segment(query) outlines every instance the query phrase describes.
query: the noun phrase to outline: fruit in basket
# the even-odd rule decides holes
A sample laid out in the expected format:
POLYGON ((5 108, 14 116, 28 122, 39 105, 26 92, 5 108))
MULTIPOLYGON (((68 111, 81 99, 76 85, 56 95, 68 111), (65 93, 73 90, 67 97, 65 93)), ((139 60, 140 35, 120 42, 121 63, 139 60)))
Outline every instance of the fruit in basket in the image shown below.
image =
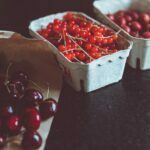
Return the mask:
MULTIPOLYGON (((53 22, 48 24, 45 28, 38 31, 37 32, 42 36, 48 40, 55 46, 58 48, 59 52, 63 54, 69 61, 76 62, 89 63, 94 60, 106 55, 108 55, 114 53, 114 49, 118 51, 121 50, 117 47, 118 38, 118 34, 119 32, 116 33, 107 27, 101 24, 98 24, 92 21, 86 17, 82 15, 77 13, 73 13, 69 12, 64 15, 63 19, 54 19, 54 21, 53 22), (111 49, 111 44, 115 44, 117 46, 112 49, 111 49), (106 45, 109 50, 105 50, 106 45)), ((118 21, 122 22, 123 26, 127 22, 123 22, 120 18, 118 18, 119 19, 118 21)), ((110 15, 112 21, 114 16, 110 15)), ((122 15, 120 11, 120 16, 122 15)), ((124 18, 122 19, 126 21, 124 18)))
POLYGON ((111 20, 118 24, 119 26, 132 36, 134 37, 141 38, 150 38, 149 34, 150 28, 150 14, 147 12, 142 12, 135 10, 122 10, 120 11, 119 11, 114 14, 109 14, 107 15, 110 19, 111 20))
POLYGON ((23 112, 23 119, 24 117, 23 121, 23 125, 26 129, 31 131, 35 131, 40 127, 41 119, 39 112, 38 113, 37 109, 33 108, 28 107, 30 108, 25 108, 25 110, 23 112))
POLYGON ((137 21, 133 21, 133 23, 132 21, 130 25, 132 30, 133 31, 141 31, 142 29, 142 25, 137 21))
POLYGON ((6 118, 12 115, 13 113, 14 115, 14 110, 13 106, 12 106, 8 104, 6 105, 1 108, 0 109, 0 115, 2 118, 6 118))
POLYGON ((146 24, 150 23, 150 15, 147 13, 142 13, 140 14, 140 18, 141 24, 142 22, 146 24))
POLYGON ((54 116, 57 111, 57 102, 53 99, 48 99, 46 100, 41 104, 39 108, 40 112, 40 115, 43 120, 45 120, 52 116, 54 116))
POLYGON ((23 148, 28 149, 37 149, 41 146, 42 142, 42 139, 39 133, 37 132, 32 132, 26 131, 23 136, 23 139, 22 144, 23 148))
POLYGON ((0 113, 0 147, 4 146, 7 141, 7 137, 11 136, 15 136, 24 133, 23 136, 22 145, 24 148, 33 149, 37 149, 41 146, 42 142, 42 138, 38 132, 37 131, 39 128, 42 121, 51 117, 56 113, 57 109, 57 102, 53 99, 49 98, 51 99, 42 100, 44 99, 42 94, 41 91, 33 88, 28 88, 29 80, 34 86, 41 88, 37 85, 37 84, 30 80, 28 75, 24 72, 19 72, 15 73, 10 77, 7 70, 7 75, 3 76, 3 78, 0 78, 0 89, 1 95, 5 98, 2 102, 1 100, 0 113), (5 88, 6 92, 4 96, 2 92, 5 88), (17 97, 14 96, 16 95, 17 97), (13 100, 16 99, 15 101, 13 100))
POLYGON ((21 121, 20 117, 16 115, 13 115, 8 118, 7 119, 6 123, 6 127, 8 134, 15 135, 17 135, 20 131, 22 126, 21 125, 21 121))
POLYGON ((143 37, 148 38, 150 38, 150 30, 149 32, 145 32, 143 33, 143 37))

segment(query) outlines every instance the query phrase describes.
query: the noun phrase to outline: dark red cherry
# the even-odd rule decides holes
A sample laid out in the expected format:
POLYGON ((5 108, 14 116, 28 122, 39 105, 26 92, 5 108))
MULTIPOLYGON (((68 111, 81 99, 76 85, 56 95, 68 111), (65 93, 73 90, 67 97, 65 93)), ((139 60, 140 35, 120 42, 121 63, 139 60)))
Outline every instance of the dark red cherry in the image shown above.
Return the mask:
POLYGON ((146 24, 150 23, 150 15, 147 13, 141 13, 140 15, 140 19, 138 20, 142 21, 140 22, 146 24))
POLYGON ((12 75, 12 79, 15 80, 19 80, 26 86, 27 86, 29 81, 29 77, 27 73, 21 71, 19 72, 18 72, 12 75))
POLYGON ((53 99, 48 99, 44 101, 43 101, 39 107, 40 113, 42 120, 44 120, 48 119, 48 118, 53 116, 53 114, 54 116, 57 110, 57 102, 53 99))
POLYGON ((35 89, 28 89, 25 93, 24 97, 24 101, 29 104, 35 104, 39 102, 43 101, 43 96, 41 92, 35 89))
POLYGON ((6 128, 8 133, 11 134, 15 135, 19 133, 21 129, 21 121, 20 117, 16 115, 13 115, 9 117, 6 122, 6 128))
POLYGON ((36 149, 40 148, 40 147, 42 144, 42 138, 38 132, 32 132, 26 131, 23 136, 22 144, 23 148, 28 149, 36 149))
POLYGON ((122 25, 124 26, 120 26, 128 33, 130 33, 131 32, 131 28, 129 26, 125 25, 122 25))
POLYGON ((13 114, 14 114, 14 110, 13 106, 9 105, 5 105, 1 108, 0 109, 0 116, 4 118, 6 118, 13 114))
POLYGON ((41 119, 41 118, 37 109, 33 107, 28 107, 30 108, 25 108, 25 110, 23 112, 23 124, 26 129, 31 131, 35 131, 40 127, 41 119))
POLYGON ((140 31, 142 28, 141 24, 139 24, 141 23, 137 21, 133 21, 131 24, 131 29, 134 31, 140 31))
POLYGON ((150 32, 144 32, 142 36, 145 38, 150 38, 150 32))

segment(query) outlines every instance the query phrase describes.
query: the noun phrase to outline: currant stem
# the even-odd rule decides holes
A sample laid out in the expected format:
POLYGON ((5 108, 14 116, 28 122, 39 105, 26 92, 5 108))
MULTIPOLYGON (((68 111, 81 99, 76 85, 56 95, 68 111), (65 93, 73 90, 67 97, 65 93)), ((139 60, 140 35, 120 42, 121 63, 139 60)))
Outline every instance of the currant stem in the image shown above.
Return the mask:
POLYGON ((81 50, 82 51, 91 59, 89 60, 94 60, 94 58, 93 58, 81 47, 75 42, 69 34, 67 34, 68 38, 69 36, 71 40, 76 44, 77 44, 77 45, 81 50))
POLYGON ((86 40, 82 38, 78 37, 80 38, 76 37, 74 37, 70 35, 69 34, 70 37, 77 40, 81 40, 86 42, 86 40))
POLYGON ((73 51, 78 51, 82 49, 68 49, 70 50, 66 50, 61 53, 71 52, 70 51, 72 52, 73 51))

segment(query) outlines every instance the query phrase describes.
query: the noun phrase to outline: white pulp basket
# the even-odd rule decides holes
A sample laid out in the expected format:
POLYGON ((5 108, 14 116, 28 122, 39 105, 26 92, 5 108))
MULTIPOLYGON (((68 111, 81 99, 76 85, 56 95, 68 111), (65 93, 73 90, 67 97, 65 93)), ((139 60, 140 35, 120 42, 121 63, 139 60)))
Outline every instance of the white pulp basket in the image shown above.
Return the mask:
POLYGON ((128 61, 129 65, 133 68, 138 68, 142 70, 150 69, 150 39, 138 38, 134 37, 130 35, 115 23, 109 19, 106 15, 106 14, 110 13, 114 14, 116 12, 120 10, 123 10, 134 9, 142 11, 150 11, 150 0, 117 0, 113 1, 113 3, 109 0, 98 0, 100 1, 95 1, 93 4, 95 13, 97 14, 99 20, 101 20, 105 22, 112 28, 116 30, 122 30, 122 35, 123 35, 130 40, 134 41, 133 42, 133 47, 130 54, 128 61))
MULTIPOLYGON (((31 22, 29 26, 30 34, 38 39, 44 40, 49 46, 53 53, 55 54, 59 64, 64 74, 64 76, 67 82, 77 91, 84 90, 85 92, 89 92, 100 88, 113 83, 117 82, 122 79, 123 74, 126 61, 127 58, 132 47, 132 43, 121 37, 120 44, 121 44, 126 48, 123 50, 121 50, 113 54, 105 56, 91 62, 91 63, 87 64, 83 64, 76 62, 72 62, 65 58, 63 54, 61 54, 55 46, 47 40, 38 34, 37 31, 41 29, 41 27, 45 27, 49 24, 47 23, 53 22, 54 19, 62 19, 64 15, 69 12, 65 12, 63 13, 59 13, 40 18, 31 22)), ((87 17, 88 19, 92 20, 97 23, 100 24, 100 23, 93 19, 83 13, 77 13, 83 15, 87 17)), ((76 13, 78 12, 73 12, 76 13)))

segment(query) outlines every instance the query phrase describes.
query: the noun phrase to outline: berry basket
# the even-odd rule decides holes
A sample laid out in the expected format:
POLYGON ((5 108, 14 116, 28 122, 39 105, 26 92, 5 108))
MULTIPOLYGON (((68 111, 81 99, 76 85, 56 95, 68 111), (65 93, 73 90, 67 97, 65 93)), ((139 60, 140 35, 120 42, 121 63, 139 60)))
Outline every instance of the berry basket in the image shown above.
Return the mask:
MULTIPOLYGON (((132 47, 132 42, 127 41, 126 39, 119 35, 119 43, 122 47, 122 49, 110 55, 107 55, 99 58, 87 64, 86 64, 79 62, 72 62, 70 61, 60 52, 58 50, 53 44, 41 36, 37 31, 41 29, 41 27, 45 27, 49 24, 47 23, 53 22, 54 19, 62 19, 64 15, 65 15, 69 12, 65 12, 63 13, 59 13, 41 18, 38 19, 31 22, 29 26, 30 34, 38 39, 44 40, 50 47, 50 48, 56 56, 58 63, 64 74, 64 76, 67 82, 77 91, 85 90, 83 91, 88 92, 89 92, 100 88, 110 84, 115 83, 122 79, 123 74, 126 61, 132 47)), ((83 13, 78 13, 92 21, 98 24, 101 24, 83 13)), ((76 13, 78 12, 74 12, 72 13, 76 13)))
POLYGON ((115 30, 122 30, 121 33, 123 36, 132 41, 133 41, 133 46, 130 54, 128 60, 128 64, 133 68, 138 68, 142 70, 145 70, 150 69, 150 59, 149 61, 150 55, 150 39, 134 37, 129 34, 118 25, 108 18, 107 14, 113 14, 121 10, 126 10, 133 9, 137 10, 141 12, 145 11, 150 12, 150 1, 148 0, 116 0, 112 2, 114 3, 110 3, 110 0, 106 0, 104 1, 95 1, 93 4, 94 10, 99 20, 102 20, 108 25, 115 30))

